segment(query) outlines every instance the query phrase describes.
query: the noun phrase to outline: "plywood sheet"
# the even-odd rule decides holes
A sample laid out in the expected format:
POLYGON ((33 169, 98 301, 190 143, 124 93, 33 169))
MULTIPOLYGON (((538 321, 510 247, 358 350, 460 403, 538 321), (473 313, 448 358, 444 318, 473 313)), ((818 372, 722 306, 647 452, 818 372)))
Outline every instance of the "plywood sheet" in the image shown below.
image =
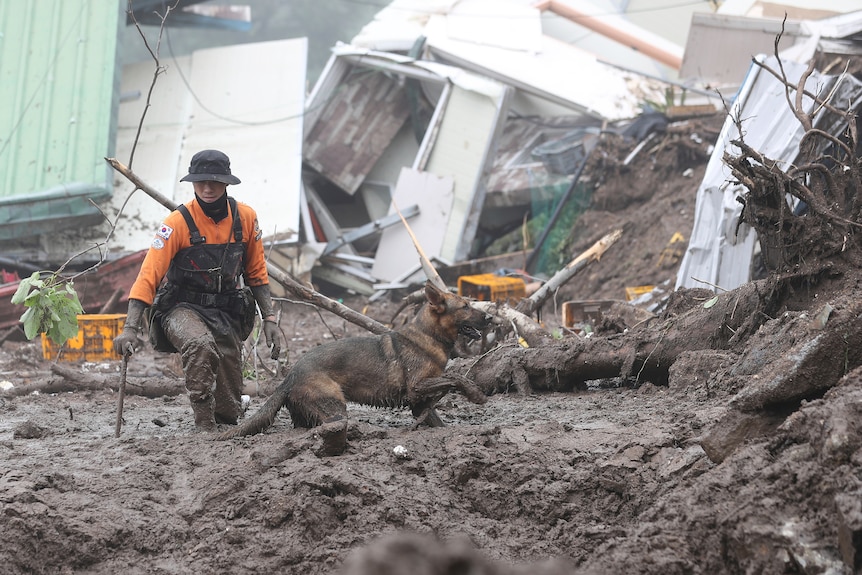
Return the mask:
MULTIPOLYGON (((420 213, 409 220, 410 227, 428 258, 434 258, 440 254, 448 222, 452 214, 454 195, 454 180, 450 177, 446 177, 405 167, 401 171, 394 194, 395 203, 401 208, 416 203, 420 209, 420 213)), ((404 271, 418 264, 419 258, 409 234, 403 225, 394 225, 383 230, 372 268, 372 275, 382 281, 391 281, 402 275, 404 271)), ((390 208, 390 213, 396 213, 394 208, 390 208)))

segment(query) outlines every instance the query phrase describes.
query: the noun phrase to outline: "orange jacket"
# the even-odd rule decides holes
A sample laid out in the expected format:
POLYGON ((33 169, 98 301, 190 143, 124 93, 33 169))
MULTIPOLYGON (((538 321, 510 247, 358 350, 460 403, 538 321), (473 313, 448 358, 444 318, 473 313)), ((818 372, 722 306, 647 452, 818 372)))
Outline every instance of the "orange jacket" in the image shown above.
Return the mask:
MULTIPOLYGON (((189 229, 181 213, 175 209, 165 219, 157 231, 136 279, 130 291, 129 298, 140 300, 148 305, 152 304, 157 288, 166 274, 172 260, 178 251, 191 246, 189 229)), ((261 232, 256 213, 249 205, 237 202, 238 209, 242 225, 245 248, 243 277, 247 286, 257 286, 269 283, 261 232)), ((198 228, 201 235, 206 238, 206 244, 225 244, 233 240, 233 213, 217 223, 204 214, 196 199, 185 204, 198 228)))

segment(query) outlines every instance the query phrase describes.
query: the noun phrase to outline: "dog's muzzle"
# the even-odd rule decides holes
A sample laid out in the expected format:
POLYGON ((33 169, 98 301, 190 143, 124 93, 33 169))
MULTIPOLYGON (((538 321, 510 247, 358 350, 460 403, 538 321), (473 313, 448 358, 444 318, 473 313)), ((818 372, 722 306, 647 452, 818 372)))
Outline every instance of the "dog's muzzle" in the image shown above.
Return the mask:
POLYGON ((485 315, 480 326, 464 323, 459 326, 459 334, 464 336, 472 340, 479 340, 482 336, 481 330, 485 328, 490 323, 491 317, 490 315, 485 315))

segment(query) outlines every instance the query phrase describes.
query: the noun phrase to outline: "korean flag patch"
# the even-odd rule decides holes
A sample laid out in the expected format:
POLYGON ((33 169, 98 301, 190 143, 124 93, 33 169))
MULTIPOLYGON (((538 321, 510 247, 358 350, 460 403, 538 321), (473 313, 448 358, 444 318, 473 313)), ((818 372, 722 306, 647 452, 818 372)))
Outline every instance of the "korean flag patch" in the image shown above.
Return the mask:
POLYGON ((260 241, 262 237, 262 231, 259 225, 258 219, 256 218, 255 217, 254 224, 254 230, 255 234, 254 239, 256 241, 260 241))
POLYGON ((172 233, 174 229, 164 224, 163 223, 157 232, 157 235, 166 240, 168 240, 172 233))

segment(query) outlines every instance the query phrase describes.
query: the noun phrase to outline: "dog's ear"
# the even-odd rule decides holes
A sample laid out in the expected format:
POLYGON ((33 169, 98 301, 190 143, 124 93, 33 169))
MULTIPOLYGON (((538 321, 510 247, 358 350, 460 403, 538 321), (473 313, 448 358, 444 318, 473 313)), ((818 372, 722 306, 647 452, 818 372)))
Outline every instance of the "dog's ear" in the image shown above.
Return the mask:
POLYGON ((430 281, 426 281, 425 288, 425 296, 430 305, 439 311, 445 310, 445 295, 439 288, 430 281))

